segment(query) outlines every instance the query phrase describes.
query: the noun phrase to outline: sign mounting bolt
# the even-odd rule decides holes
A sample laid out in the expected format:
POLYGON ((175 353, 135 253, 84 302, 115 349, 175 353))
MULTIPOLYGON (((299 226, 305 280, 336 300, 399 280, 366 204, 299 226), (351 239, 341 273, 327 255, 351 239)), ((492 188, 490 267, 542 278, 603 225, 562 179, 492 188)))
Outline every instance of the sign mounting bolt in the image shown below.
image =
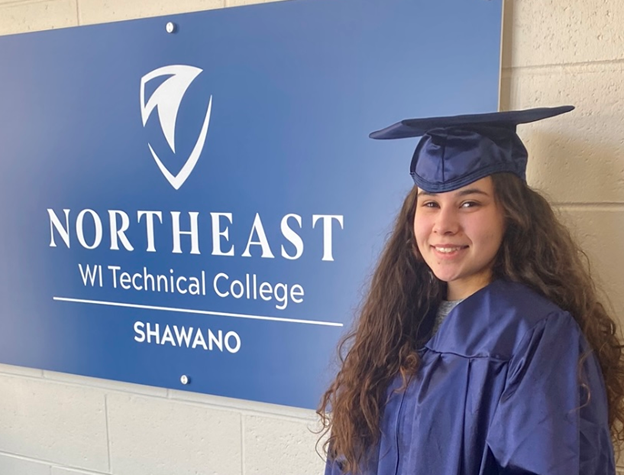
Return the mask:
POLYGON ((186 385, 190 383, 190 378, 186 375, 182 375, 180 378, 180 382, 184 385, 186 385))
POLYGON ((172 22, 167 22, 166 27, 167 34, 168 33, 174 33, 176 30, 176 24, 172 22))

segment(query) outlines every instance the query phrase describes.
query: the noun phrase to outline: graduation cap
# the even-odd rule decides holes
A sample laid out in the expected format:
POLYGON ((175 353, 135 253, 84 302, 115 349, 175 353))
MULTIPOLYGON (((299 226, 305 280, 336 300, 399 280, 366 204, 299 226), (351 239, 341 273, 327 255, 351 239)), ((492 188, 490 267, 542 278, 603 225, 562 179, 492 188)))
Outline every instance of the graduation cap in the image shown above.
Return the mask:
POLYGON ((574 106, 562 106, 552 108, 537 108, 518 111, 511 111, 443 117, 412 119, 407 119, 370 134, 372 139, 395 139, 413 137, 422 137, 417 146, 411 162, 410 172, 417 186, 426 191, 434 193, 454 190, 494 173, 505 172, 513 173, 526 181, 527 150, 516 132, 516 125, 537 121, 574 110, 574 106))

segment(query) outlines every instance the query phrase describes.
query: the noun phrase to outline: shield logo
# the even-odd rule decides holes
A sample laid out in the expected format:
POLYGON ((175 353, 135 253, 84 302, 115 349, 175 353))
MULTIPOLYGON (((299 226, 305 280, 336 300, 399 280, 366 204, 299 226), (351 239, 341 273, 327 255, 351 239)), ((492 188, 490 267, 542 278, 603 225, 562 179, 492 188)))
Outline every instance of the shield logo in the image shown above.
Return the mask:
MULTIPOLYGON (((187 65, 169 65, 153 70, 142 77, 140 90, 141 114, 142 122, 144 128, 153 111, 156 109, 161 129, 168 145, 173 153, 176 154, 175 138, 176 123, 181 102, 189 86, 202 71, 202 69, 187 65), (146 103, 146 84, 150 81, 163 76, 169 76, 153 92, 146 103)), ((173 188, 178 190, 190 175, 194 168, 200 156, 204 146, 210 120, 212 101, 212 94, 209 99, 206 113, 196 142, 184 164, 177 174, 171 173, 163 163, 156 153, 151 144, 147 143, 151 153, 158 167, 173 188)))

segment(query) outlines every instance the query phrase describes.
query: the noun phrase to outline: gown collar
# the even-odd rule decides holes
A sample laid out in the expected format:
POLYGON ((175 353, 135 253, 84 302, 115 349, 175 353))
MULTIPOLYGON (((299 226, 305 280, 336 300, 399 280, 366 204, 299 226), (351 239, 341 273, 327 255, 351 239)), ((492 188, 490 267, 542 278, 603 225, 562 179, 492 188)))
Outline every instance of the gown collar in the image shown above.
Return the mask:
POLYGON ((427 349, 439 353, 451 353, 467 357, 481 357, 507 360, 511 357, 520 337, 541 319, 553 312, 563 312, 558 307, 522 284, 498 279, 468 297, 455 307, 444 320, 437 331, 424 346, 423 350, 427 349))

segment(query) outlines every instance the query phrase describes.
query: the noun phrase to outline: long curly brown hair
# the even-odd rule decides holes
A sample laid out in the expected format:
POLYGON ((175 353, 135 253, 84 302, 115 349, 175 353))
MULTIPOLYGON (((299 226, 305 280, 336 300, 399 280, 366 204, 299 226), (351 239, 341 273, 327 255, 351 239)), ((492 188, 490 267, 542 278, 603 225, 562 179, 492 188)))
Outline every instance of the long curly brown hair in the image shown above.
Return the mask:
MULTIPOLYGON (((340 457, 342 469, 356 474, 371 448, 379 441, 380 421, 389 382, 399 374, 403 379, 403 390, 418 367, 419 359, 416 351, 430 335, 433 313, 445 295, 447 285, 435 278, 417 250, 413 230, 417 191, 415 186, 405 200, 371 281, 369 290, 353 329, 339 344, 341 368, 333 382, 322 398, 318 411, 323 427, 323 437, 330 433, 323 446, 330 461, 340 457)), ((599 300, 599 293, 591 276, 588 259, 556 215, 547 200, 515 175, 500 173, 492 175, 496 200, 503 210, 506 223, 506 231, 493 268, 493 277, 523 283, 573 315, 583 332, 599 362, 605 382, 609 407, 609 423, 615 444, 624 440, 624 348, 620 342, 615 320, 599 300)))

